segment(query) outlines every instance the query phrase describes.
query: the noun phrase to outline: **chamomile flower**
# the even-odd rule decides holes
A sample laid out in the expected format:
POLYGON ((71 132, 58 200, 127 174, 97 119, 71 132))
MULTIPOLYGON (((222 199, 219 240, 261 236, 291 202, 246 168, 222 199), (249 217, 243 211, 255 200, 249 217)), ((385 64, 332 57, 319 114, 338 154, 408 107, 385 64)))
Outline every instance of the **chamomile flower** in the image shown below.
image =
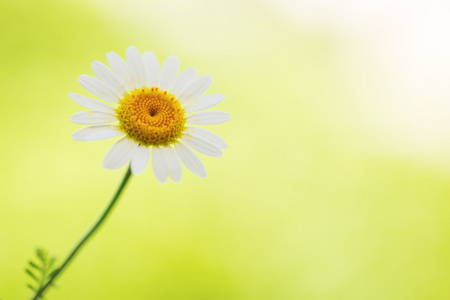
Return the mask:
POLYGON ((122 136, 122 138, 111 147, 104 158, 103 167, 114 170, 130 162, 131 170, 134 174, 140 174, 145 170, 151 158, 154 173, 159 183, 165 183, 170 176, 176 183, 181 180, 182 169, 180 161, 192 172, 200 177, 206 177, 204 165, 192 149, 209 156, 220 157, 227 144, 217 135, 205 129, 191 125, 209 125, 223 123, 231 119, 227 112, 213 110, 203 111, 216 105, 225 100, 222 94, 204 94, 213 82, 210 75, 197 76, 197 69, 190 67, 178 74, 179 60, 174 56, 169 56, 160 67, 156 56, 151 52, 140 53, 135 46, 126 49, 126 62, 115 51, 105 54, 110 68, 95 60, 91 66, 96 77, 81 75, 78 80, 82 87, 95 96, 112 105, 74 93, 69 93, 69 97, 78 104, 90 110, 71 115, 71 121, 78 124, 95 126, 85 127, 73 133, 73 139, 77 141, 92 141, 122 136))

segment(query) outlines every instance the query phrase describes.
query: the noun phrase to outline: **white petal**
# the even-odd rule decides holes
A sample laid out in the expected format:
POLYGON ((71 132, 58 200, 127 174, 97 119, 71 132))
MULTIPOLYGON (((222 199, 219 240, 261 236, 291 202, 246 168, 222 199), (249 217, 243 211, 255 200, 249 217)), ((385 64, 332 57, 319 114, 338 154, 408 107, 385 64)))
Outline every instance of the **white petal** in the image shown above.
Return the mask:
POLYGON ((114 114, 115 112, 114 108, 108 105, 97 100, 92 99, 75 93, 69 92, 69 96, 73 101, 82 106, 88 109, 94 110, 96 111, 114 114))
POLYGON ((150 51, 148 51, 143 54, 143 61, 146 73, 146 85, 149 87, 153 87, 158 85, 159 79, 159 74, 160 72, 159 67, 159 63, 154 53, 150 51))
POLYGON ((174 182, 179 182, 181 179, 182 170, 180 161, 174 150, 170 147, 153 147, 152 152, 152 160, 153 168, 155 175, 160 183, 165 183, 168 177, 172 178, 174 182))
POLYGON ((135 174, 139 174, 143 172, 146 168, 149 162, 150 150, 148 147, 143 146, 139 146, 135 151, 131 160, 131 169, 134 175, 135 174))
POLYGON ((182 172, 181 164, 179 159, 172 147, 165 147, 164 149, 169 167, 169 176, 172 178, 174 182, 178 182, 181 180, 182 172))
POLYGON ((80 75, 78 81, 81 85, 81 86, 94 95, 106 101, 114 103, 119 103, 119 98, 114 90, 104 83, 98 79, 88 75, 80 75))
POLYGON ((103 163, 104 168, 112 169, 117 169, 121 167, 131 160, 135 150, 137 149, 138 145, 137 143, 125 137, 113 145, 108 152, 105 157, 103 163))
POLYGON ((94 61, 91 65, 93 71, 97 78, 103 82, 116 92, 116 95, 120 98, 127 92, 123 84, 111 70, 105 65, 98 61, 94 61))
POLYGON ((186 113, 191 113, 207 109, 212 107, 218 104, 224 100, 225 98, 223 95, 219 94, 207 94, 187 104, 184 109, 186 113))
POLYGON ((127 66, 124 60, 116 53, 112 51, 105 54, 109 65, 118 79, 123 84, 125 83, 124 72, 128 67, 127 66))
POLYGON ((175 149, 178 156, 186 167, 193 173, 202 178, 207 176, 205 168, 203 164, 196 154, 190 149, 186 146, 180 143, 176 143, 175 145, 175 149))
POLYGON ((171 92, 177 99, 183 91, 194 81, 196 77, 198 72, 197 69, 193 68, 194 67, 189 67, 181 72, 177 77, 177 78, 171 90, 171 92))
POLYGON ((81 129, 77 131, 72 134, 73 140, 78 141, 92 141, 105 139, 118 136, 122 136, 126 134, 119 130, 117 125, 101 125, 97 126, 86 127, 81 129))
POLYGON ((160 183, 165 183, 167 180, 169 173, 169 168, 165 155, 164 148, 160 147, 152 147, 152 164, 154 173, 157 179, 160 183))
POLYGON ((206 155, 215 157, 219 157, 222 155, 222 151, 219 147, 208 140, 202 137, 196 135, 192 135, 188 133, 187 133, 181 138, 181 142, 182 141, 190 147, 197 151, 206 155))
POLYGON ((135 85, 136 83, 135 88, 140 88, 146 85, 146 73, 143 62, 142 57, 139 51, 135 46, 132 46, 127 48, 126 53, 126 58, 131 74, 134 79, 135 85))
POLYGON ((116 115, 101 112, 91 111, 84 111, 86 112, 81 112, 74 114, 70 117, 70 121, 77 124, 88 125, 92 124, 96 124, 109 123, 117 121, 116 115))
POLYGON ((174 84, 179 67, 179 60, 176 56, 170 55, 164 62, 161 68, 160 76, 159 81, 159 88, 168 92, 173 85, 174 84))
POLYGON ((214 111, 208 111, 198 112, 187 117, 187 123, 191 124, 200 125, 210 125, 223 123, 229 121, 231 118, 230 114, 226 112, 220 111, 216 111, 212 110, 214 111))
POLYGON ((219 147, 220 149, 224 149, 228 148, 228 146, 226 142, 221 138, 217 135, 203 128, 195 127, 188 127, 186 131, 186 133, 191 135, 193 136, 197 136, 207 140, 219 147))
POLYGON ((208 90, 208 89, 211 85, 213 81, 212 77, 209 75, 204 75, 199 77, 196 80, 186 88, 180 96, 179 99, 182 104, 187 103, 196 99, 208 90))
POLYGON ((114 72, 118 79, 120 80, 127 90, 134 90, 136 85, 130 71, 128 66, 122 58, 121 56, 116 53, 112 51, 108 53, 106 53, 106 57, 109 65, 114 72))

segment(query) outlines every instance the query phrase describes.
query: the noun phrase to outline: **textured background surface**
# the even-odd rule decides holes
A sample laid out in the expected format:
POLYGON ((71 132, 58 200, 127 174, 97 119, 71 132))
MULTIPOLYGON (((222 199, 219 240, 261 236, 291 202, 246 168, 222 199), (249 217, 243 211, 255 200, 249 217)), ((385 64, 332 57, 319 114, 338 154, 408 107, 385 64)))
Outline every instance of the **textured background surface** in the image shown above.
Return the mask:
POLYGON ((109 222, 57 282, 59 287, 48 292, 48 299, 218 300, 377 299, 449 299, 450 259, 450 183, 450 112, 448 16, 449 6, 443 1, 288 1, 203 1, 55 1, 0 1, 1 62, 0 151, 0 299, 5 300, 26 299, 30 294, 24 284, 29 280, 23 271, 36 246, 46 247, 61 260, 109 198, 124 170, 113 172, 102 169, 101 162, 113 140, 89 143, 73 142, 70 134, 81 126, 69 123, 69 115, 82 110, 66 96, 71 91, 88 95, 75 81, 80 73, 92 75, 89 64, 94 60, 106 61, 104 53, 113 50, 124 56, 126 46, 135 45, 142 51, 153 50, 161 61, 170 54, 179 55, 182 67, 196 66, 202 74, 210 73, 215 79, 211 92, 221 92, 228 98, 217 108, 231 113, 233 120, 212 129, 231 145, 220 160, 201 155, 209 175, 201 180, 184 169, 182 183, 159 185, 150 169, 133 180, 109 222))

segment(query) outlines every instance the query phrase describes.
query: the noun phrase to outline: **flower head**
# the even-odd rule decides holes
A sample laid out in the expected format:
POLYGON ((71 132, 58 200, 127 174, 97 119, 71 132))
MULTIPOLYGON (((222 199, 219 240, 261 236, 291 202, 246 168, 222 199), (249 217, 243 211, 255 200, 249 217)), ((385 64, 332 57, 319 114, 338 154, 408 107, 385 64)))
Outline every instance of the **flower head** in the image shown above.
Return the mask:
POLYGON ((205 129, 190 125, 207 125, 218 124, 228 121, 230 117, 229 113, 213 110, 201 111, 213 107, 225 99, 221 94, 204 94, 213 82, 210 75, 197 76, 197 69, 190 67, 178 74, 179 64, 178 58, 169 55, 160 68, 156 56, 151 52, 140 53, 133 45, 126 50, 126 62, 115 52, 106 53, 106 57, 111 69, 96 60, 92 64, 92 69, 97 78, 82 74, 78 80, 85 89, 99 98, 112 104, 111 105, 74 93, 69 93, 69 97, 82 106, 91 110, 74 114, 70 117, 72 122, 85 125, 96 125, 83 128, 73 133, 73 139, 77 141, 90 141, 122 136, 120 140, 113 145, 104 158, 103 167, 116 170, 131 161, 131 172, 138 174, 144 171, 148 164, 151 156, 154 173, 159 182, 164 183, 169 176, 177 183, 181 178, 181 162, 191 171, 202 178, 206 176, 205 168, 199 158, 190 148, 207 155, 219 157, 227 145, 220 137, 205 129))

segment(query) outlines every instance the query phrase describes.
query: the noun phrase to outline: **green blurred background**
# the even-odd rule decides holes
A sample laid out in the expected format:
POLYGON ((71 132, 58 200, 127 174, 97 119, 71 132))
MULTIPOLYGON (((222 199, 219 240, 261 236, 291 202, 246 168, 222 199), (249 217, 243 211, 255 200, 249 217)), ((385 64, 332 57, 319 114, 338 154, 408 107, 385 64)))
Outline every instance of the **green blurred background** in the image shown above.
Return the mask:
POLYGON ((153 50, 161 60, 173 53, 180 58, 182 68, 193 66, 215 78, 211 91, 225 94, 226 100, 217 108, 232 113, 232 122, 210 127, 230 144, 221 159, 201 156, 209 175, 203 180, 184 169, 182 183, 159 185, 150 168, 143 175, 134 177, 112 217, 47 294, 47 299, 219 300, 374 299, 450 299, 450 184, 450 105, 448 40, 445 2, 371 1, 245 1, 239 0, 151 1, 16 1, 0 0, 1 63, 0 156, 0 296, 1 300, 27 299, 31 293, 25 286, 30 280, 23 271, 36 247, 44 247, 61 260, 106 203, 125 170, 112 172, 101 167, 102 160, 113 140, 85 143, 71 141, 71 133, 81 127, 69 122, 69 116, 83 109, 67 98, 70 91, 88 95, 77 83, 78 74, 92 74, 90 64, 94 59, 106 63, 105 53, 112 50, 124 56, 126 47, 134 44, 142 51, 153 50))

